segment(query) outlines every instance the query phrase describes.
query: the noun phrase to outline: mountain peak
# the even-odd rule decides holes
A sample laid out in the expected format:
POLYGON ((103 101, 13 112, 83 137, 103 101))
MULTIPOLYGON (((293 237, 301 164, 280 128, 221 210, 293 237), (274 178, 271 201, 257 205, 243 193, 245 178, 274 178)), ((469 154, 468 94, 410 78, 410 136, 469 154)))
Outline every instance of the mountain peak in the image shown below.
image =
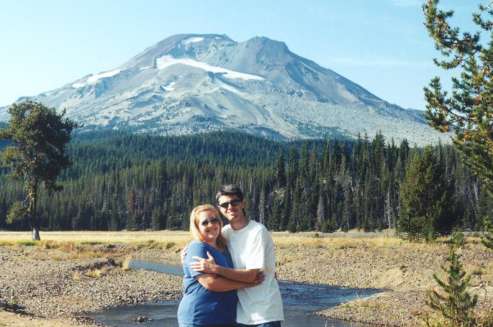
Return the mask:
POLYGON ((267 37, 263 36, 256 36, 246 41, 246 43, 253 46, 253 45, 261 47, 268 47, 273 49, 276 51, 289 52, 289 50, 287 46, 284 42, 271 39, 267 37))
MULTIPOLYGON (((123 65, 111 70, 88 75, 54 90, 29 98, 59 109, 65 108, 69 117, 83 123, 86 130, 117 129, 168 135, 188 134, 228 129, 234 129, 279 139, 318 138, 339 136, 350 137, 365 133, 374 136, 378 130, 388 137, 398 141, 405 136, 412 142, 424 144, 437 139, 437 134, 426 125, 421 114, 400 108, 380 99, 353 82, 334 72, 291 52, 285 43, 262 36, 258 36, 239 43, 223 34, 191 34, 173 35, 146 49, 123 65)), ((8 114, 0 107, 0 122, 8 114)))
POLYGON ((170 55, 177 58, 184 57, 196 58, 198 56, 202 53, 207 51, 212 47, 218 47, 235 45, 237 43, 224 34, 179 34, 168 37, 143 51, 143 52, 139 54, 123 65, 125 68, 134 67, 146 67, 155 65, 155 61, 160 57, 167 55, 170 55))
POLYGON ((202 43, 220 42, 237 43, 225 34, 207 34, 189 33, 187 34, 177 34, 164 39, 156 44, 154 47, 164 48, 172 45, 176 47, 186 45, 194 45, 202 43))

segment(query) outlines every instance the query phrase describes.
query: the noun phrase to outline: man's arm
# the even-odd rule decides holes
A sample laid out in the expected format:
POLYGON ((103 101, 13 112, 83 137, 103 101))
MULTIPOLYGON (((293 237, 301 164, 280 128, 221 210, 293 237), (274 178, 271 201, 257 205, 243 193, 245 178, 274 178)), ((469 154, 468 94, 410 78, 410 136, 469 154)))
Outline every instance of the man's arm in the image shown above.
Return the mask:
POLYGON ((212 269, 213 273, 215 273, 226 278, 237 281, 249 283, 253 283, 260 282, 264 280, 263 274, 260 269, 236 269, 228 268, 216 265, 215 264, 215 269, 212 269))
POLYGON ((248 283, 227 279, 216 275, 210 274, 202 274, 196 277, 199 283, 205 288, 211 291, 219 292, 223 292, 235 290, 248 287, 256 286, 258 284, 252 283, 248 283))
POLYGON ((216 264, 213 258, 208 251, 208 260, 197 256, 192 257, 197 260, 190 264, 190 268, 196 271, 200 271, 206 274, 216 274, 231 280, 248 283, 258 283, 262 282, 264 278, 263 274, 260 269, 239 269, 227 268, 216 264))

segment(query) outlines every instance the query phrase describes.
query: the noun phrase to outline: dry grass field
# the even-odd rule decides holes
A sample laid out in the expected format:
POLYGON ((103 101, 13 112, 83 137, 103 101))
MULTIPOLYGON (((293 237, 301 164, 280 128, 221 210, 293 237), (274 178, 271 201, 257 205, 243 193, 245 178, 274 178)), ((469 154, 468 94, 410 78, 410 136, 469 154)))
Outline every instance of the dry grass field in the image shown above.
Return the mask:
MULTIPOLYGON (((0 282, 0 300, 9 300, 9 296, 1 292, 2 287, 10 290, 17 302, 26 306, 28 311, 39 316, 49 316, 58 319, 69 319, 78 313, 123 303, 136 303, 179 296, 180 288, 180 278, 167 278, 164 274, 127 270, 124 262, 130 258, 179 263, 179 252, 191 238, 186 231, 117 232, 41 232, 42 242, 31 242, 29 232, 0 232, 0 275, 4 277, 0 282), (38 289, 39 295, 33 299, 28 287, 38 287, 35 280, 43 280, 49 289, 45 292, 38 289), (110 258, 120 263, 115 266, 105 264, 110 258)), ((420 326, 428 311, 425 302, 427 292, 437 286, 432 278, 433 272, 443 276, 440 267, 444 264, 448 251, 445 238, 432 243, 411 243, 393 236, 391 231, 380 233, 365 233, 354 231, 347 233, 322 234, 318 233, 272 233, 276 245, 277 271, 279 279, 308 283, 317 283, 345 287, 381 289, 381 293, 366 299, 361 299, 319 312, 324 316, 355 321, 400 326, 420 326)), ((493 308, 493 251, 489 251, 481 245, 478 238, 469 237, 462 253, 465 268, 472 277, 472 291, 480 296, 478 311, 485 313, 493 308)), ((16 318, 9 313, 10 320, 16 318)))
MULTIPOLYGON (((41 239, 44 241, 71 242, 86 243, 118 243, 141 242, 153 241, 164 242, 174 242, 177 244, 185 244, 190 238, 190 234, 185 231, 134 231, 128 232, 126 231, 112 232, 86 231, 78 232, 65 231, 63 232, 41 232, 41 239)), ((0 243, 31 242, 31 233, 27 232, 12 232, 0 231, 0 243)))

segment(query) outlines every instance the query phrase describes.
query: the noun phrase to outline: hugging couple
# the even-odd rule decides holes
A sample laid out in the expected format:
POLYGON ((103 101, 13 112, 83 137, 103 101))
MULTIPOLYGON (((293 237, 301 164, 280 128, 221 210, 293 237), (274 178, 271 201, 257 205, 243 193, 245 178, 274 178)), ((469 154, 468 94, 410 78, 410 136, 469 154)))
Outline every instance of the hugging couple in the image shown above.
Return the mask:
POLYGON ((247 218, 245 211, 244 194, 237 185, 223 185, 216 196, 218 208, 207 203, 194 208, 190 217, 190 230, 195 240, 186 247, 183 256, 183 269, 184 273, 183 288, 183 297, 179 305, 177 317, 180 327, 245 327, 249 326, 266 327, 279 327, 284 319, 281 296, 275 274, 274 241, 264 225, 247 218), (229 224, 223 227, 221 214, 228 220, 229 224))

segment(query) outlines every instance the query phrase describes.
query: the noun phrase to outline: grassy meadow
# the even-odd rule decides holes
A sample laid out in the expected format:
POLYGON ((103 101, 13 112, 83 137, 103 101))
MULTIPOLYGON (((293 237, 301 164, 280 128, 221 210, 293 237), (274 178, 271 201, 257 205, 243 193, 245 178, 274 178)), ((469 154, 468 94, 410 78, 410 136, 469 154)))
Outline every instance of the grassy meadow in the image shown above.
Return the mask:
MULTIPOLYGON (((116 231, 112 232, 108 231, 41 231, 41 244, 48 241, 61 242, 71 242, 83 244, 129 243, 150 242, 173 242, 179 246, 183 246, 192 239, 189 231, 173 231, 164 230, 160 231, 116 231)), ((274 241, 277 245, 302 244, 309 246, 318 246, 321 244, 334 244, 338 245, 351 244, 359 244, 363 243, 375 246, 391 246, 408 243, 403 240, 395 236, 393 231, 389 230, 378 233, 368 233, 356 231, 331 233, 305 232, 300 233, 278 232, 272 232, 274 241)), ((0 231, 0 245, 33 245, 37 243, 31 240, 31 232, 26 232, 0 231)))
MULTIPOLYGON (((86 231, 78 231, 74 232, 70 231, 56 232, 41 232, 41 241, 71 242, 91 244, 89 243, 121 243, 144 242, 152 241, 161 242, 174 242, 177 244, 184 244, 190 240, 190 233, 186 231, 120 231, 116 232, 86 231)), ((0 244, 9 244, 22 243, 29 244, 31 242, 31 232, 14 232, 0 231, 0 244)))

